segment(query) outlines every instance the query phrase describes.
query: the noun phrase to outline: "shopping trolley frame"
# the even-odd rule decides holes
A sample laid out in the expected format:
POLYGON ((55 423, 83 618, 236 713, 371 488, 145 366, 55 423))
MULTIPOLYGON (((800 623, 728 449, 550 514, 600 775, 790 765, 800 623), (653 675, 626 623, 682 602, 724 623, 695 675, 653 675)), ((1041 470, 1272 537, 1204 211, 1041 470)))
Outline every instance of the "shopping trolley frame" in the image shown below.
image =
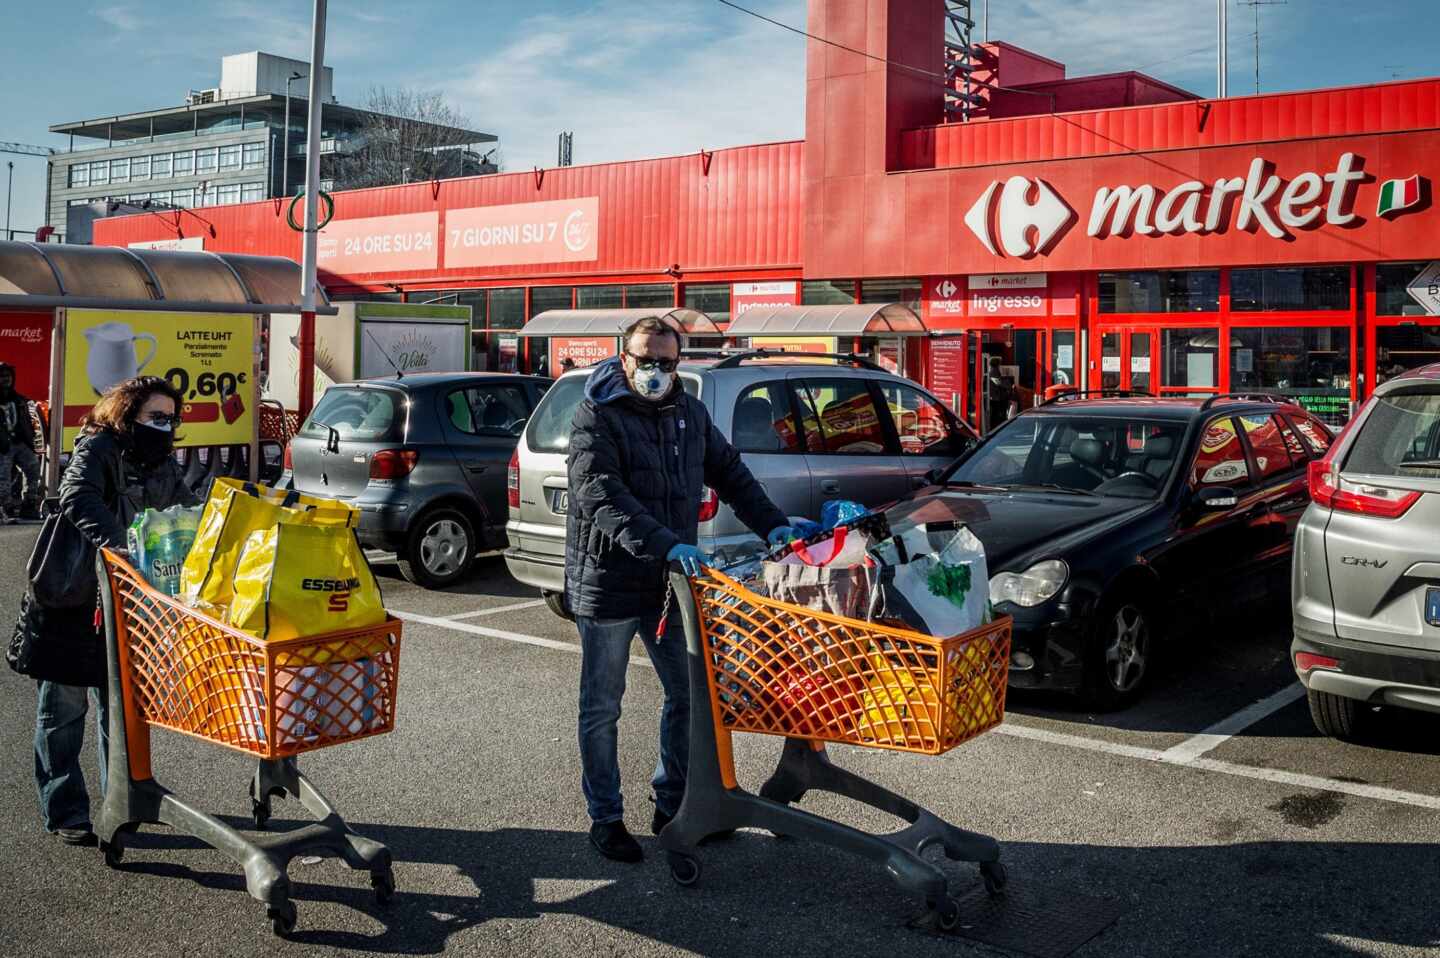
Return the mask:
POLYGON ((319 821, 282 834, 247 835, 173 793, 155 780, 151 771, 150 724, 126 707, 129 702, 116 622, 117 606, 107 563, 126 564, 111 551, 102 549, 96 561, 105 626, 108 669, 108 781, 96 832, 106 865, 120 868, 127 840, 143 824, 162 824, 189 835, 226 855, 243 868, 248 895, 265 905, 272 932, 283 937, 294 929, 297 916, 287 872, 290 861, 301 855, 319 853, 341 858, 351 869, 369 872, 376 901, 382 905, 392 899, 395 887, 391 854, 387 846, 353 832, 332 805, 299 769, 296 756, 260 760, 249 787, 256 828, 263 828, 269 817, 271 797, 295 797, 319 821))
POLYGON ((902 889, 924 900, 926 911, 912 921, 913 926, 952 932, 960 922, 959 902, 949 895, 946 873, 924 855, 938 845, 949 860, 977 862, 987 892, 999 896, 1008 881, 996 839, 954 826, 913 802, 831 762, 823 742, 787 736, 777 768, 756 795, 745 790, 736 783, 728 731, 719 731, 709 688, 711 664, 697 604, 689 581, 680 571, 670 571, 672 595, 671 615, 678 609, 684 625, 692 703, 690 711, 690 752, 686 791, 679 811, 659 836, 674 880, 681 886, 694 886, 702 874, 696 846, 709 835, 744 827, 766 828, 778 837, 803 838, 831 846, 882 866, 902 889), (814 814, 794 806, 810 790, 831 792, 894 815, 911 824, 892 834, 873 834, 814 814))

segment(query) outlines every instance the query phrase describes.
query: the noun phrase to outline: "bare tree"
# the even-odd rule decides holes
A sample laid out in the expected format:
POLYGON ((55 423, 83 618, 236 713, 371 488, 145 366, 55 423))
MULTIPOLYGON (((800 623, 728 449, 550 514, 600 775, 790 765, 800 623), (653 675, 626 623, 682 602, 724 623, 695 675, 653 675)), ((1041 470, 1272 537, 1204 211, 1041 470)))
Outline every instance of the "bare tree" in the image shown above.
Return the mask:
POLYGON ((335 177, 337 189, 358 188, 468 175, 484 171, 475 152, 466 153, 471 119, 447 102, 441 92, 372 86, 365 108, 368 112, 358 133, 358 145, 336 160, 335 177))

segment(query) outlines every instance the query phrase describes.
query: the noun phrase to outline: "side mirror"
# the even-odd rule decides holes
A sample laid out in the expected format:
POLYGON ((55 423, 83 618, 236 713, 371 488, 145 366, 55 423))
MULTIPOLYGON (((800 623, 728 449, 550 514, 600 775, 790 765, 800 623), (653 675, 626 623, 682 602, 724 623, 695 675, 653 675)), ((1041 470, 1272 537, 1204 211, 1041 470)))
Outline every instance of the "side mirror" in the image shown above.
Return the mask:
POLYGON ((938 484, 942 473, 944 469, 940 467, 936 467, 927 471, 923 476, 925 486, 932 486, 938 484))
POLYGON ((1219 487, 1207 487, 1198 491, 1193 501, 1198 508, 1207 511, 1219 511, 1235 507, 1239 503, 1238 495, 1234 489, 1219 487))

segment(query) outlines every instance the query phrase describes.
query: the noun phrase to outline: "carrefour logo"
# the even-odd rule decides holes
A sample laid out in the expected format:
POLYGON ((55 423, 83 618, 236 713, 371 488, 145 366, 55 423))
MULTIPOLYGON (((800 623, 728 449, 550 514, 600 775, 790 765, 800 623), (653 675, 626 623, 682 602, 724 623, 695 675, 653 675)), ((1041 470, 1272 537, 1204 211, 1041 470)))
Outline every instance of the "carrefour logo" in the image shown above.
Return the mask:
MULTIPOLYGON (((1085 232, 1091 238, 1225 233, 1230 228, 1291 241, 1295 232, 1326 226, 1343 227, 1355 224, 1357 192, 1367 180, 1362 159, 1349 152, 1340 155, 1332 171, 1303 171, 1284 181, 1264 157, 1254 157, 1244 175, 1222 177, 1209 184, 1190 179, 1165 190, 1150 184, 1101 186, 1093 195, 1085 232)), ((1040 179, 1014 175, 1005 181, 992 181, 963 217, 967 226, 991 255, 1024 258, 1049 253, 1080 217, 1051 185, 1040 179)), ((1427 207, 1428 180, 1418 175, 1378 182, 1377 216, 1388 218, 1427 207)))
POLYGON ((999 255, 1002 248, 1005 255, 1024 258, 1049 251, 1075 219, 1076 214, 1046 181, 1013 175, 1002 185, 997 181, 992 182, 963 218, 964 222, 992 255, 999 255), (993 214, 998 190, 998 215, 993 214))

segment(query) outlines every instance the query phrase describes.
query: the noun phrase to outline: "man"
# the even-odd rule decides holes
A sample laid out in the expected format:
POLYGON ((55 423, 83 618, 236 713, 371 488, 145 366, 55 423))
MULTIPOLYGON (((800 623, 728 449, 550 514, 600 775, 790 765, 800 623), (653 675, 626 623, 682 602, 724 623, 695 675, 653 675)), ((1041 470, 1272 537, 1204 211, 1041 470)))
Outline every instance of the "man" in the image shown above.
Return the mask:
POLYGON ((35 436, 28 399, 15 391, 15 370, 11 364, 0 362, 0 523, 13 524, 16 520, 17 512, 14 502, 14 468, 19 467, 25 482, 22 504, 18 511, 19 518, 38 521, 41 496, 40 465, 35 450, 35 436))
POLYGON ((592 823, 590 840, 603 856, 622 862, 639 862, 643 852, 624 824, 617 751, 617 727, 631 642, 639 634, 663 687, 659 760, 652 779, 655 807, 651 828, 657 835, 675 814, 683 797, 688 763, 690 691, 685 643, 678 613, 667 616, 664 635, 658 636, 670 562, 679 562, 688 575, 697 575, 704 558, 696 546, 702 485, 711 487, 754 532, 774 544, 811 533, 815 524, 801 521, 793 530, 719 430, 714 427, 704 404, 684 391, 675 373, 681 347, 679 333, 658 318, 646 317, 624 330, 622 355, 605 360, 594 369, 573 420, 570 444, 566 558, 566 599, 577 621, 582 649, 579 730, 583 789, 592 823))
POLYGON ((1010 414, 1010 406, 1015 396, 1013 385, 1008 377, 1003 374, 1001 357, 990 354, 987 364, 987 372, 984 380, 985 414, 984 431, 989 432, 1006 422, 1010 414))

